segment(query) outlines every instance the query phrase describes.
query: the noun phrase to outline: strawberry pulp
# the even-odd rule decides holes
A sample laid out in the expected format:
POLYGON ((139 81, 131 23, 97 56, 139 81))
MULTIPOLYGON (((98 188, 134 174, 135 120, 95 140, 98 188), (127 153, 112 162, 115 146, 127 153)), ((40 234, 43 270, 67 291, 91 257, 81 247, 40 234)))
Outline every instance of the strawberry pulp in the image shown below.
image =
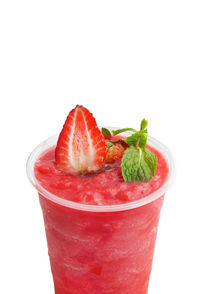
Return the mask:
MULTIPOLYGON (((147 294, 149 277, 151 269, 160 211, 163 201, 163 197, 143 206, 131 210, 112 212, 97 212, 81 211, 62 206, 47 199, 40 194, 40 201, 43 211, 50 259, 56 294, 102 294, 106 293, 117 294, 147 294)), ((74 175, 63 172, 55 165, 55 148, 50 149, 40 156, 35 164, 35 175, 38 181, 45 189, 61 198, 85 204, 106 205, 122 204, 143 198, 158 189, 166 180, 168 173, 168 166, 163 156, 156 150, 149 147, 157 155, 158 161, 155 177, 147 182, 135 182, 125 183, 121 175, 120 160, 110 164, 104 164, 99 171, 83 175, 74 175)))

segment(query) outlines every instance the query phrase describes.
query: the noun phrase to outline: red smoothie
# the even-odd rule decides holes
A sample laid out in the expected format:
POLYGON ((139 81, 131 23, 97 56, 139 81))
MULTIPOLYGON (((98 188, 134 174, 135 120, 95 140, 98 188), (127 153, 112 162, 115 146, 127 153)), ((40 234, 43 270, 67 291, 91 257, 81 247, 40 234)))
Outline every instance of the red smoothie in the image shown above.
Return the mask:
POLYGON ((156 155, 158 160, 155 176, 148 182, 125 182, 121 176, 120 159, 110 164, 104 164, 99 171, 82 175, 72 175, 58 169, 55 163, 55 146, 48 149, 37 158, 34 167, 35 178, 43 188, 60 198, 83 204, 83 210, 75 209, 61 205, 45 197, 39 192, 44 218, 48 247, 56 294, 147 294, 159 218, 164 195, 153 201, 135 208, 118 211, 92 211, 84 210, 84 205, 109 206, 120 205, 142 199, 159 189, 165 182, 168 176, 168 165, 162 154, 155 149, 148 146, 156 155))

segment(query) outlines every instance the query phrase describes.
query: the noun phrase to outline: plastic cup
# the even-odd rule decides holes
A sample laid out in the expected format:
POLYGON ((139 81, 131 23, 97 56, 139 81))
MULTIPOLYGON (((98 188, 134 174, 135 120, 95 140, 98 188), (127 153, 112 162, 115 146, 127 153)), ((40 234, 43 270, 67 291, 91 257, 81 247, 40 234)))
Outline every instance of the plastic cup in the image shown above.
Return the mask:
POLYGON ((142 199, 132 202, 122 204, 97 206, 98 205, 88 205, 69 201, 52 194, 41 186, 34 175, 34 164, 38 157, 47 149, 55 145, 57 141, 57 135, 48 139, 36 147, 29 157, 27 164, 27 171, 28 177, 38 192, 43 213, 51 267, 55 288, 55 294, 147 294, 149 281, 152 265, 155 244, 160 213, 165 193, 171 184, 174 178, 174 164, 172 156, 168 148, 153 138, 149 137, 148 144, 162 153, 168 163, 169 173, 167 179, 159 189, 142 199))

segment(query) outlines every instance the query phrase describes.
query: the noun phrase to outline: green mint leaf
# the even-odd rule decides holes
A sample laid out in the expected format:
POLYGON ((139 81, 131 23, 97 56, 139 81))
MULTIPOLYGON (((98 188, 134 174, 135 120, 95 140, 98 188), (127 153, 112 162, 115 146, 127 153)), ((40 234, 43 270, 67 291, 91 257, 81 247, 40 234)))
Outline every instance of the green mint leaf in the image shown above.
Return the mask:
POLYGON ((148 121, 145 119, 144 118, 141 122, 140 130, 142 131, 146 129, 148 124, 148 121))
POLYGON ((120 129, 112 131, 113 136, 114 136, 121 133, 128 131, 137 132, 135 129, 131 128, 123 128, 125 129, 120 129))
POLYGON ((147 143, 147 130, 142 131, 138 132, 137 132, 134 134, 130 136, 123 140, 129 145, 132 146, 136 146, 137 142, 139 147, 145 147, 147 143), (140 135, 139 142, 138 141, 138 138, 140 135))
POLYGON ((157 159, 156 155, 147 148, 141 148, 137 147, 130 146, 132 147, 127 148, 123 155, 121 165, 122 175, 124 179, 125 182, 136 181, 141 181, 143 182, 152 179, 155 174, 155 172, 157 164, 157 159))
POLYGON ((107 147, 109 148, 113 146, 113 143, 110 141, 106 141, 107 147))
POLYGON ((108 138, 112 136, 111 132, 106 128, 102 128, 101 130, 102 134, 108 138))

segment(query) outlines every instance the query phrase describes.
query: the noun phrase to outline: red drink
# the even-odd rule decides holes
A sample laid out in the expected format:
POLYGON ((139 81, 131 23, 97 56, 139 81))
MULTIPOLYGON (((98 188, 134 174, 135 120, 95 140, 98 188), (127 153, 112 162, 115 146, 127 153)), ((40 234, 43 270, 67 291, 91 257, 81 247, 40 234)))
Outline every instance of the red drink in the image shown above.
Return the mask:
POLYGON ((44 218, 50 259, 56 294, 147 294, 159 218, 165 192, 169 185, 172 177, 173 165, 169 151, 162 144, 151 138, 149 141, 150 147, 157 156, 158 162, 155 178, 147 182, 133 182, 127 183, 123 181, 120 169, 120 160, 108 166, 104 165, 101 173, 95 173, 82 176, 69 175, 57 169, 55 164, 54 153, 56 138, 51 138, 35 149, 28 162, 28 173, 31 180, 38 190, 44 218))

